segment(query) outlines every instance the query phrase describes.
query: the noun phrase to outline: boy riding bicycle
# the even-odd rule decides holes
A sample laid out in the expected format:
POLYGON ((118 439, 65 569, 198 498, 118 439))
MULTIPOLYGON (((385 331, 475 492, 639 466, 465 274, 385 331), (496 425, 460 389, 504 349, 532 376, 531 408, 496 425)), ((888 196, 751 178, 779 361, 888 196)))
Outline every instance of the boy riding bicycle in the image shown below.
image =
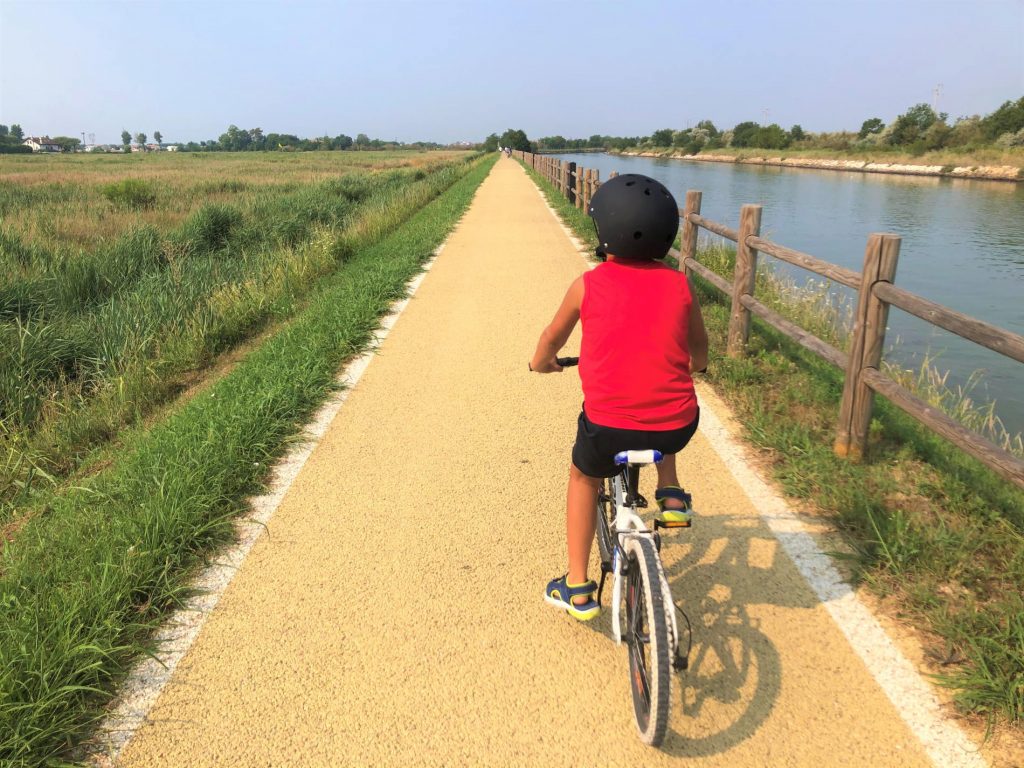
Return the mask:
POLYGON ((593 619, 601 610, 594 596, 598 586, 586 576, 595 531, 597 498, 603 480, 618 472, 613 459, 618 451, 656 449, 665 456, 657 466, 658 486, 655 496, 661 518, 667 521, 685 520, 690 514, 691 497, 680 487, 676 471, 676 454, 684 448, 696 431, 700 414, 690 372, 707 366, 708 340, 699 304, 684 274, 661 262, 674 241, 679 221, 676 200, 659 181, 637 174, 620 175, 599 186, 588 209, 598 233, 599 251, 607 260, 574 280, 552 321, 541 335, 529 369, 540 373, 561 372, 556 357, 579 320, 583 323, 579 367, 584 401, 573 451, 567 497, 568 573, 548 583, 544 598, 580 620, 593 619))

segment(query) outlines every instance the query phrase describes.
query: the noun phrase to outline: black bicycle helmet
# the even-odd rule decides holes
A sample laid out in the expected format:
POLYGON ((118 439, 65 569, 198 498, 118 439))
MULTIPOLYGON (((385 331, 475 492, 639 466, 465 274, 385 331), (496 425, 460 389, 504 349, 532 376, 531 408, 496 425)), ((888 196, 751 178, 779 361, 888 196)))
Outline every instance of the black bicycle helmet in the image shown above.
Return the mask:
POLYGON ((673 196, 661 182, 641 174, 625 174, 612 178, 601 184, 590 203, 589 215, 593 218, 599 241, 598 255, 612 254, 622 258, 642 260, 661 259, 667 254, 675 238, 679 224, 678 206, 673 196))

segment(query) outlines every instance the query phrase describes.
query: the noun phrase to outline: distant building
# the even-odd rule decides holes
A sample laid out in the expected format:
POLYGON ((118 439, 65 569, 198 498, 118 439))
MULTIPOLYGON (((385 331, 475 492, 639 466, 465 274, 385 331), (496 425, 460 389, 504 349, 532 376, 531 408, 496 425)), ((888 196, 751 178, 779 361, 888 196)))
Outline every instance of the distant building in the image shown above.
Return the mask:
POLYGON ((48 137, 28 137, 23 141, 23 145, 30 147, 33 152, 61 152, 61 147, 48 137))
POLYGON ((173 145, 167 145, 163 148, 169 152, 174 152, 179 151, 180 147, 179 145, 175 145, 171 144, 173 145))
POLYGON ((137 144, 132 144, 130 150, 134 153, 146 152, 146 146, 137 144))

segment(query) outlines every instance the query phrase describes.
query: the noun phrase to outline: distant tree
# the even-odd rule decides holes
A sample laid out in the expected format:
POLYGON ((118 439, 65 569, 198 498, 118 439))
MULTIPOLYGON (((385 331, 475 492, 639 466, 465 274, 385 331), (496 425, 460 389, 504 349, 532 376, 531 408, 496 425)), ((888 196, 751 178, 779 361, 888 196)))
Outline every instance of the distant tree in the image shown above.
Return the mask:
POLYGON ((750 146, 769 149, 783 149, 790 145, 790 135, 776 123, 771 125, 759 128, 754 134, 750 146))
POLYGON ((10 135, 18 141, 22 141, 24 138, 24 134, 22 128, 19 124, 12 124, 10 128, 10 135))
POLYGON ((487 136, 483 144, 483 150, 486 152, 492 152, 497 151, 499 144, 499 137, 495 132, 487 136))
POLYGON ((357 149, 366 149, 370 144, 370 140, 368 136, 363 133, 359 133, 355 139, 354 144, 357 149))
POLYGON ((924 143, 925 150, 938 150, 948 145, 953 133, 953 129, 943 120, 936 121, 922 134, 921 139, 924 143))
POLYGON ((691 142, 692 134, 690 129, 680 131, 675 131, 672 133, 671 146, 680 147, 684 147, 691 142))
POLYGON ((162 145, 162 135, 160 131, 155 131, 153 135, 154 136, 154 140, 158 145, 162 145))
POLYGON ((917 141, 935 122, 940 121, 944 122, 948 116, 944 113, 937 114, 930 105, 922 102, 910 108, 903 114, 897 117, 890 135, 890 143, 897 145, 906 145, 917 141))
POLYGON ((789 132, 790 139, 793 141, 800 141, 806 138, 806 135, 801 126, 798 124, 792 127, 789 132))
POLYGON ((333 139, 333 148, 340 150, 349 150, 353 144, 353 138, 344 134, 340 134, 333 139))
POLYGON ((251 151, 259 151, 266 148, 266 138, 261 128, 257 127, 248 130, 247 132, 249 140, 246 148, 251 151))
POLYGON ((879 118, 875 117, 864 121, 858 134, 858 139, 864 139, 869 135, 880 133, 885 127, 884 122, 879 118))
POLYGON ((981 127, 986 139, 993 140, 1006 133, 1015 134, 1024 128, 1024 96, 1015 102, 1007 101, 992 113, 981 120, 981 127))
POLYGON ((672 146, 673 133, 673 129, 661 129, 653 132, 651 136, 651 143, 657 147, 667 147, 672 146))
POLYGON ((56 136, 51 140, 60 147, 62 152, 72 152, 76 150, 81 143, 81 139, 63 136, 56 136))
POLYGON ((122 146, 126 149, 130 146, 132 138, 130 133, 126 130, 121 131, 121 140, 122 146))
POLYGON ((951 133, 946 143, 947 146, 961 146, 982 143, 985 139, 984 130, 982 124, 982 118, 977 115, 972 116, 963 116, 958 119, 951 129, 951 133))
POLYGON ((587 142, 587 146, 590 148, 603 148, 605 145, 605 141, 603 136, 597 135, 591 135, 587 142))
POLYGON ((696 130, 703 130, 707 132, 709 140, 719 137, 720 133, 714 124, 711 120, 700 120, 695 127, 696 130))
POLYGON ((147 137, 145 133, 140 132, 135 135, 135 140, 138 145, 144 147, 146 143, 147 137))
POLYGON ((0 124, 0 137, 7 137, 10 132, 9 126, 0 124))
POLYGON ((736 147, 749 147, 756 146, 755 141, 755 137, 760 127, 759 123, 748 121, 736 125, 732 132, 731 146, 736 147))
POLYGON ((528 152, 531 151, 531 144, 525 132, 520 129, 509 129, 504 132, 500 138, 500 145, 504 147, 510 147, 515 150, 528 152))
POLYGON ((224 151, 243 151, 247 149, 252 141, 249 131, 241 129, 232 124, 228 128, 226 132, 220 136, 218 142, 224 151))

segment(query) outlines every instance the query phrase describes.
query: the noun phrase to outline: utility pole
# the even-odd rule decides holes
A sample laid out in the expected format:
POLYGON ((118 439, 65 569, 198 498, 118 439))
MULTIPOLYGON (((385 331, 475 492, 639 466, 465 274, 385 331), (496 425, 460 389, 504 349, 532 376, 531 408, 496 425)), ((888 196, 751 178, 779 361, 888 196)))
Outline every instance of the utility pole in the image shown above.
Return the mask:
POLYGON ((765 107, 764 109, 763 107, 764 124, 766 127, 769 123, 769 118, 770 112, 769 108, 765 107))
POLYGON ((939 106, 939 100, 943 86, 944 84, 940 83, 936 85, 933 91, 933 101, 932 105, 934 113, 938 114, 939 106))

